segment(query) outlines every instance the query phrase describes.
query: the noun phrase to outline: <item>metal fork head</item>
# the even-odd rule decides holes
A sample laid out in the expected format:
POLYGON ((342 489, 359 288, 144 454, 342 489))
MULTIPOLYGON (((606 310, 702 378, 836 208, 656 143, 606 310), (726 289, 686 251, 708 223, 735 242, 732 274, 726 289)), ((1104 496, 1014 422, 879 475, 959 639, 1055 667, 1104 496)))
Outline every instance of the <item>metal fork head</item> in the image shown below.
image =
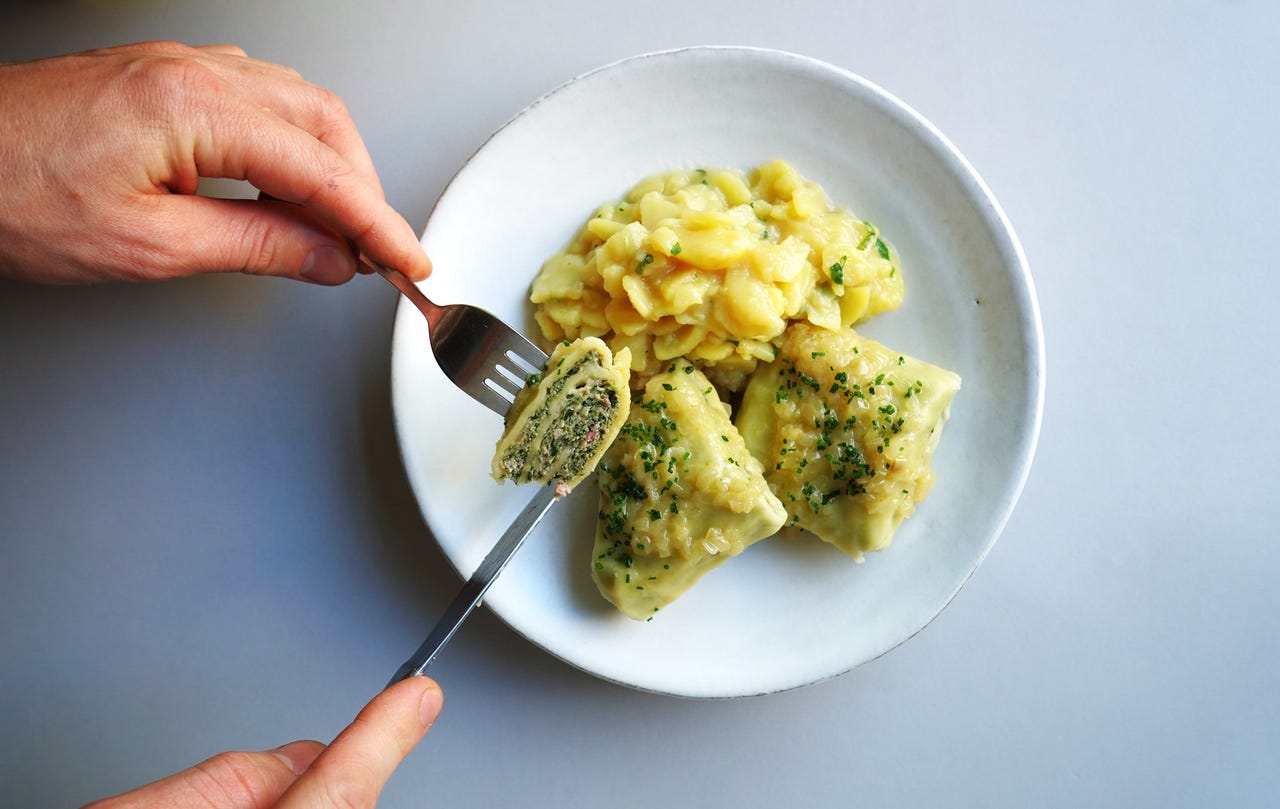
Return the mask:
POLYGON ((472 397, 504 417, 516 395, 527 383, 529 376, 541 372, 548 356, 526 338, 489 312, 470 305, 456 304, 446 306, 437 324, 431 331, 431 343, 437 362, 448 378, 472 397))
POLYGON ((546 353, 493 314, 474 306, 462 304, 438 305, 428 299, 412 281, 398 271, 370 262, 373 267, 420 310, 428 322, 430 341, 437 363, 446 376, 465 392, 504 418, 515 396, 525 385, 530 375, 541 371, 547 359, 546 353))

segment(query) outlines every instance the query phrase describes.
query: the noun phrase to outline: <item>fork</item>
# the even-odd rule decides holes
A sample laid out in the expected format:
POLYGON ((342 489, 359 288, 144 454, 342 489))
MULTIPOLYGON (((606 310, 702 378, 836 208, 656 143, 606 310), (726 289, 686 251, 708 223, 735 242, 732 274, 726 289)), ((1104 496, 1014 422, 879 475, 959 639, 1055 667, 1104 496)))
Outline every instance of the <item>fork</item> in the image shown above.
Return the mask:
POLYGON ((366 261, 416 306, 427 320, 431 347, 438 364, 447 377, 466 393, 499 415, 505 416, 515 396, 525 385, 530 375, 539 372, 548 358, 546 353, 493 314, 474 306, 462 304, 436 305, 407 276, 396 270, 371 261, 366 256, 366 261))
MULTIPOLYGON (((365 258, 367 262, 417 307, 427 320, 432 350, 441 369, 460 388, 497 414, 505 416, 516 394, 524 387, 529 376, 542 370, 548 355, 497 317, 475 306, 457 304, 441 306, 434 303, 404 274, 365 258)), ((494 580, 557 498, 554 484, 542 487, 492 548, 414 654, 397 671, 387 685, 424 672, 479 603, 494 580)))

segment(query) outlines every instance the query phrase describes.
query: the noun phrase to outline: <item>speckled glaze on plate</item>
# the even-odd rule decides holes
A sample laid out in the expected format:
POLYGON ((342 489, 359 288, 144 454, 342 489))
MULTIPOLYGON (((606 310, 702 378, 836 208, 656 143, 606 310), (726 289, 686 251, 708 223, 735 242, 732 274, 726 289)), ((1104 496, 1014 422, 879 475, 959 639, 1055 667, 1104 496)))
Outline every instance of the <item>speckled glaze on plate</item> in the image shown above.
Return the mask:
MULTIPOLYGON (((631 57, 571 80, 531 104, 489 138, 457 173, 429 217, 422 241, 437 270, 423 286, 433 300, 481 305, 536 337, 526 293, 543 260, 565 244, 597 206, 620 196, 640 178, 676 167, 749 167, 780 157, 823 186, 835 203, 876 224, 901 254, 907 298, 899 311, 880 315, 858 329, 871 338, 959 373, 964 380, 935 458, 937 484, 887 549, 858 564, 819 540, 765 540, 707 575, 694 589, 647 623, 624 618, 597 594, 589 573, 598 491, 588 482, 552 510, 486 597, 486 605, 530 641, 598 677, 646 690, 690 697, 744 697, 790 689, 846 672, 908 640, 939 613, 986 557, 1013 509, 1030 468, 1042 416, 1044 359, 1039 313, 1025 258, 1008 221, 976 172, 938 130, 892 95, 847 71, 795 54, 749 48, 701 47, 631 57)), ((392 364, 393 406, 408 478, 432 531, 460 575, 469 575, 533 491, 492 481, 487 472, 501 420, 454 388, 435 366, 421 316, 402 300, 396 313, 392 364)))

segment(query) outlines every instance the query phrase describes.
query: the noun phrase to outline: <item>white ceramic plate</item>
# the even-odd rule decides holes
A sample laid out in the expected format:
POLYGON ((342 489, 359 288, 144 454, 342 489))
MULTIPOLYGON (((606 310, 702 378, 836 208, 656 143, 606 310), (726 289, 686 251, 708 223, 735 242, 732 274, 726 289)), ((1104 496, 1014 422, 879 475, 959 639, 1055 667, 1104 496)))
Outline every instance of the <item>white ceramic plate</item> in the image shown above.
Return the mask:
MULTIPOLYGON (((875 223, 901 253, 906 289, 905 305, 860 327, 862 333, 963 375, 963 384, 935 459, 937 485, 887 549, 859 564, 819 541, 763 541, 709 574, 691 591, 648 623, 625 619, 597 594, 588 571, 598 491, 586 483, 553 509, 488 594, 486 605, 519 632, 548 651, 600 677, 646 690, 696 697, 752 695, 792 688, 840 674, 880 655, 919 631, 946 605, 990 550, 1018 498, 1034 452, 1043 398, 1043 352, 1038 310, 1024 257, 1006 218, 974 170, 936 129, 897 99, 853 74, 810 59, 774 51, 738 48, 695 48, 629 58, 570 81, 533 103, 492 136, 457 173, 428 220, 422 241, 437 270, 423 287, 438 302, 468 302, 487 308, 536 338, 526 291, 544 259, 566 243, 597 206, 620 196, 642 177, 676 167, 750 167, 783 157, 825 188, 836 203, 875 223)), ((534 490, 495 482, 487 475, 501 420, 454 388, 435 365, 422 316, 401 300, 393 339, 393 402, 410 484, 437 539, 461 575, 469 575, 534 490)))

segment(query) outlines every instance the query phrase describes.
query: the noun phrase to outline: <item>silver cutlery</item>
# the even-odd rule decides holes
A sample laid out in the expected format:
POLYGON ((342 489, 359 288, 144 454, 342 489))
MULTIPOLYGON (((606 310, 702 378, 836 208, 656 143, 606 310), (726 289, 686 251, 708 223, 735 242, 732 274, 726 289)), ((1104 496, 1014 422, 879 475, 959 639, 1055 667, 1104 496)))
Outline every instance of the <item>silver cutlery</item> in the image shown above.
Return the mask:
MULTIPOLYGON (((373 262, 368 263, 416 306, 427 320, 431 346, 439 367, 453 383, 484 405, 504 418, 518 390, 524 387, 529 376, 542 370, 547 355, 503 321, 483 309, 465 304, 436 305, 404 274, 373 262)), ((493 547, 445 611, 424 642, 398 670, 387 685, 424 672, 480 602, 494 580, 556 499, 553 484, 540 489, 493 547)))

